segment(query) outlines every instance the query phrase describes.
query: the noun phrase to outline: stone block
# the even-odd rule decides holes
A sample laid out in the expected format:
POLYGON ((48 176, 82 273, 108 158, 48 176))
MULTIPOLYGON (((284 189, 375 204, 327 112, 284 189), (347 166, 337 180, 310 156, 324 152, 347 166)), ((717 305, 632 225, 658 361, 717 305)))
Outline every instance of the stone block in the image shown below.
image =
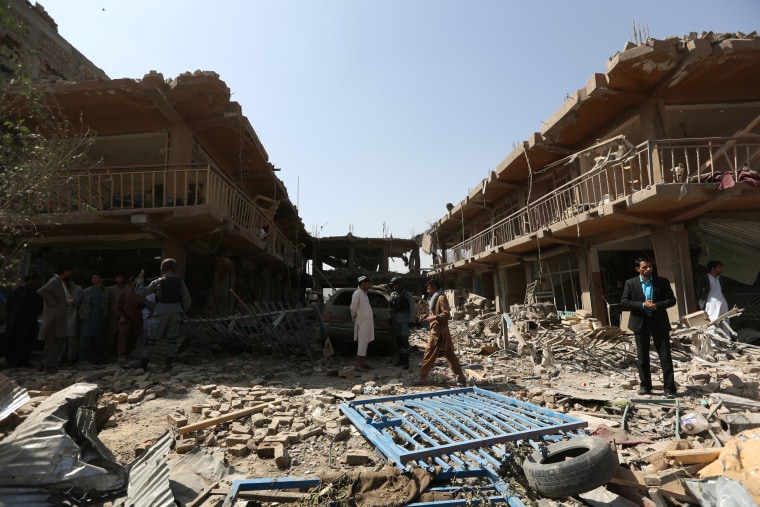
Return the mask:
POLYGON ((197 444, 194 440, 188 440, 184 441, 177 442, 175 450, 178 454, 183 454, 187 453, 191 451, 195 448, 197 444))
POLYGON ((145 393, 145 391, 141 389, 139 389, 130 394, 127 401, 130 403, 137 403, 141 401, 144 397, 145 393))
POLYGON ((249 449, 246 444, 235 445, 227 448, 228 453, 233 456, 240 457, 246 456, 250 450, 249 449))
POLYGON ((228 448, 235 446, 242 445, 246 445, 250 439, 250 435, 232 434, 225 439, 225 442, 228 448))
POLYGON ((162 385, 158 385, 160 386, 155 386, 150 388, 146 390, 146 394, 149 395, 153 395, 157 397, 161 397, 166 395, 168 391, 167 387, 166 387, 162 385))
POLYGON ((290 459, 286 448, 281 445, 277 445, 274 449, 274 455, 275 463, 278 468, 282 470, 288 468, 289 466, 290 459))
POLYGON ((201 393, 208 394, 217 389, 217 385, 215 384, 207 384, 209 385, 205 385, 199 386, 199 390, 201 393))
POLYGON ((364 465, 368 464, 371 459, 371 457, 368 451, 361 449, 348 449, 345 455, 346 464, 351 465, 364 465))
POLYGON ((317 436, 324 434, 324 429, 319 426, 311 426, 299 432, 299 437, 301 441, 317 436))
POLYGON ((179 414, 171 414, 167 416, 169 424, 174 426, 178 428, 188 425, 188 419, 186 416, 179 414))

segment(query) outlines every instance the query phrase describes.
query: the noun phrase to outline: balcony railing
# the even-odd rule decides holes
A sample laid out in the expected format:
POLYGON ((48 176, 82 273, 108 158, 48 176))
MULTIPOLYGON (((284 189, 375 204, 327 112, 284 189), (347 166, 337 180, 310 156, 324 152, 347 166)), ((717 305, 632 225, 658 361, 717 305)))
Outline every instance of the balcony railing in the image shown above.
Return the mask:
POLYGON ((286 239, 262 210, 238 187, 207 165, 171 166, 159 165, 97 168, 69 174, 53 184, 45 203, 39 203, 41 208, 48 213, 63 213, 117 211, 141 209, 171 208, 207 205, 219 210, 222 216, 266 242, 270 253, 280 256, 288 264, 298 266, 300 256, 294 245, 286 239))
POLYGON ((449 249, 445 253, 445 263, 453 263, 483 253, 497 246, 511 242, 523 236, 533 234, 556 223, 575 219, 583 213, 597 210, 604 204, 625 198, 645 188, 660 184, 671 184, 709 182, 717 181, 722 175, 731 174, 737 182, 740 178, 742 169, 750 167, 760 159, 760 140, 743 138, 712 138, 669 140, 643 143, 627 151, 610 152, 606 157, 599 157, 591 170, 546 194, 535 199, 522 209, 449 249))

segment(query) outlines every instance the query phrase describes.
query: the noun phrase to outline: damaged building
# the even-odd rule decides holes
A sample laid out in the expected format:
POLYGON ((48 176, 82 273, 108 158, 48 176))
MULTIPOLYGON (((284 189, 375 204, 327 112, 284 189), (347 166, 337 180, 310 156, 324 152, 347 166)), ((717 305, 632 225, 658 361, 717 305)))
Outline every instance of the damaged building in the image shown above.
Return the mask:
POLYGON ((678 301, 670 319, 696 311, 694 281, 710 258, 724 262, 726 275, 736 283, 728 295, 729 305, 743 306, 745 322, 755 326, 760 318, 757 247, 760 231, 760 178, 756 172, 760 161, 760 37, 754 33, 705 33, 629 44, 607 61, 606 72, 592 75, 529 139, 518 146, 458 204, 446 204, 447 213, 426 231, 423 246, 434 258, 434 274, 443 279, 448 288, 462 288, 495 301, 498 309, 505 311, 528 298, 553 302, 559 312, 589 311, 606 323, 620 323, 619 303, 624 281, 634 275, 633 260, 643 254, 655 260, 659 274, 670 279, 678 301))
MULTIPOLYGON (((403 259, 410 273, 419 274, 419 248, 416 239, 342 237, 313 239, 305 230, 298 212, 257 134, 224 81, 214 72, 196 71, 169 78, 153 70, 140 79, 111 79, 58 34, 56 23, 40 5, 21 0, 11 0, 11 12, 27 27, 23 36, 6 31, 1 35, 3 45, 18 48, 28 45, 36 51, 23 51, 25 73, 46 85, 46 99, 60 108, 72 124, 92 135, 93 143, 86 154, 90 162, 81 169, 64 171, 43 202, 34 203, 44 211, 33 219, 35 232, 28 240, 22 270, 50 274, 64 264, 73 266, 80 284, 96 272, 109 279, 116 274, 134 274, 144 269, 148 277, 157 275, 161 257, 176 258, 193 297, 193 314, 228 314, 234 311, 238 294, 245 301, 275 301, 302 302, 309 288, 354 285, 357 272, 379 273, 379 282, 390 278, 390 258, 403 259), (316 281, 307 272, 311 258, 313 262, 316 281)), ((5 72, 13 67, 13 61, 2 61, 5 72)))

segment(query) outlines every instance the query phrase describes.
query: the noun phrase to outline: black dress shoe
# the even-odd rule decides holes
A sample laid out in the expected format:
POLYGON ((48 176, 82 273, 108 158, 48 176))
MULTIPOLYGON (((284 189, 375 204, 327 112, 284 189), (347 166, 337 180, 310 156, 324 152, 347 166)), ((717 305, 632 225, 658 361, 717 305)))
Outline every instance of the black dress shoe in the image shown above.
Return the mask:
POLYGON ((640 387, 640 388, 637 393, 639 395, 647 395, 651 394, 651 388, 645 387, 640 387))
POLYGON ((677 396, 677 392, 674 390, 666 390, 665 393, 665 397, 670 399, 678 397, 677 396))

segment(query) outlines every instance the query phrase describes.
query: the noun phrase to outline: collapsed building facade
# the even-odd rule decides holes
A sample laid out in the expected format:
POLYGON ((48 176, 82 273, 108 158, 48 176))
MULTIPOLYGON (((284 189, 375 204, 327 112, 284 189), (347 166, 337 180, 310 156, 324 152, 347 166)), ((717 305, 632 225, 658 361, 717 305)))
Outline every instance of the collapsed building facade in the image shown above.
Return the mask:
POLYGON ((617 309, 624 280, 634 275, 633 260, 643 254, 655 260, 657 272, 671 280, 679 305, 672 309, 671 319, 696 311, 693 281, 709 258, 724 262, 725 274, 737 281, 728 303, 743 306, 747 317, 760 320, 757 253, 760 236, 760 182, 756 171, 760 160, 760 37, 755 34, 706 34, 629 44, 607 62, 607 72, 595 74, 544 123, 543 129, 518 146, 458 204, 447 204, 447 213, 426 231, 422 248, 434 256, 433 274, 440 277, 448 288, 462 288, 493 300, 501 312, 528 299, 552 301, 560 312, 585 309, 604 321, 620 322, 617 309))
MULTIPOLYGON (((403 258, 411 276, 419 274, 419 247, 416 239, 342 237, 313 239, 304 229, 303 223, 262 143, 224 81, 215 73, 198 71, 168 79, 154 70, 140 79, 111 79, 57 33, 57 25, 41 5, 22 0, 11 0, 11 13, 26 27, 20 33, 5 29, 0 36, 3 45, 22 50, 24 73, 45 86, 46 99, 67 116, 73 126, 92 135, 93 145, 86 151, 91 165, 75 171, 65 171, 40 204, 44 213, 33 218, 35 235, 28 239, 23 269, 49 275, 64 264, 74 267, 78 283, 86 283, 95 271, 108 279, 117 273, 130 275, 145 269, 147 276, 157 275, 160 258, 175 257, 193 295, 193 313, 227 314, 234 309, 238 295, 247 301, 303 301, 306 290, 314 287, 315 279, 307 273, 312 258, 318 287, 355 285, 356 273, 377 273, 378 283, 391 279, 390 258, 403 258)), ((7 76, 15 62, 0 61, 7 76)))
POLYGON ((49 274, 66 264, 74 267, 82 283, 95 272, 107 277, 120 274, 136 274, 143 268, 148 276, 157 275, 160 258, 175 257, 192 293, 196 312, 229 313, 234 304, 229 288, 252 300, 295 300, 308 280, 305 269, 308 238, 298 213, 263 146, 238 103, 230 100, 230 89, 214 72, 195 72, 168 79, 153 70, 141 79, 110 79, 58 35, 55 23, 40 6, 14 0, 11 7, 27 26, 26 41, 11 40, 14 35, 6 31, 4 43, 33 46, 38 51, 26 52, 25 71, 34 79, 46 83, 46 99, 84 131, 94 134, 92 146, 86 152, 90 165, 75 171, 63 171, 42 204, 43 214, 32 217, 37 234, 27 242, 25 265, 31 270, 49 274))

